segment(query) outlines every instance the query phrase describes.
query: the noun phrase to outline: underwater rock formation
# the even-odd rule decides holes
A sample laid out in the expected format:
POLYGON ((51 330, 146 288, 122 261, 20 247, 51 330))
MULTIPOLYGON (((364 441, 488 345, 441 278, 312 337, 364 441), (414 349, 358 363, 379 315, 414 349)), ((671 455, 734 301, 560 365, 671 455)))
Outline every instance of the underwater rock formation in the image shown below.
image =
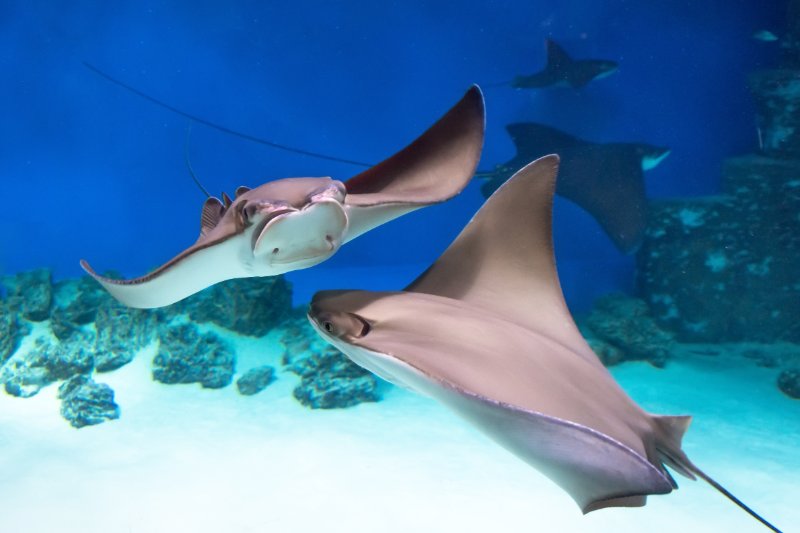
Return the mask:
POLYGON ((590 345, 606 366, 630 360, 645 360, 660 368, 664 366, 669 356, 674 343, 674 335, 660 328, 650 315, 646 302, 620 294, 610 294, 596 300, 590 315, 584 324, 597 339, 588 336, 590 345))
POLYGON ((30 350, 16 352, 7 362, 0 374, 0 379, 3 383, 7 393, 20 397, 29 397, 35 395, 44 387, 56 381, 69 379, 74 376, 91 372, 94 362, 92 349, 93 340, 91 334, 84 333, 70 337, 67 341, 53 343, 44 337, 37 338, 30 350))
POLYGON ((239 393, 246 396, 254 395, 262 391, 275 380, 275 372, 274 368, 268 365, 263 365, 249 370, 236 381, 236 386, 239 393))
POLYGON ((9 359, 19 346, 21 339, 29 333, 30 329, 27 324, 19 320, 17 313, 8 308, 0 301, 0 368, 9 359))
POLYGON ((74 428, 81 428, 85 426, 99 424, 107 420, 119 418, 120 410, 114 399, 114 392, 108 385, 97 383, 88 376, 80 375, 71 378, 63 383, 58 390, 58 398, 62 399, 61 414, 74 428))
POLYGON ((354 363, 342 353, 316 338, 316 334, 303 318, 288 324, 287 332, 281 340, 287 346, 282 361, 288 370, 301 377, 301 382, 293 391, 294 397, 302 404, 313 409, 326 409, 350 407, 365 402, 376 402, 382 400, 378 390, 378 382, 374 376, 354 363), (314 343, 308 340, 314 338, 314 343))
POLYGON ((164 327, 159 332, 159 349, 153 361, 152 375, 154 380, 167 384, 176 384, 199 383, 205 388, 221 388, 230 384, 235 370, 236 357, 232 348, 218 336, 210 332, 200 333, 194 325, 183 324, 164 327))
POLYGON ((727 160, 724 168, 724 196, 653 202, 645 241, 637 256, 638 291, 651 307, 658 322, 676 332, 679 340, 689 342, 800 340, 800 283, 797 279, 800 263, 800 162, 749 156, 727 160))
POLYGON ((194 322, 212 322, 222 327, 241 334, 260 338, 287 319, 291 310, 291 286, 283 276, 272 276, 229 280, 210 287, 172 306, 188 314, 194 322))
POLYGON ((800 368, 795 368, 782 371, 778 376, 777 383, 778 388, 788 396, 795 399, 800 399, 800 368))
POLYGON ((132 361, 137 351, 144 347, 152 341, 156 335, 158 318, 156 313, 150 311, 130 308, 122 305, 112 299, 107 299, 96 312, 95 327, 97 333, 95 343, 95 368, 99 373, 114 370, 132 361))
POLYGON ((54 303, 50 316, 50 327, 56 337, 60 339, 65 339, 83 326, 90 324, 95 321, 98 310, 103 307, 114 304, 114 299, 98 284, 90 276, 84 276, 60 281, 54 285, 54 303))
POLYGON ((12 310, 18 312, 23 318, 36 322, 45 320, 49 317, 53 299, 52 278, 51 272, 47 269, 40 269, 32 271, 23 272, 0 278, 0 289, 5 292, 6 305, 12 310))

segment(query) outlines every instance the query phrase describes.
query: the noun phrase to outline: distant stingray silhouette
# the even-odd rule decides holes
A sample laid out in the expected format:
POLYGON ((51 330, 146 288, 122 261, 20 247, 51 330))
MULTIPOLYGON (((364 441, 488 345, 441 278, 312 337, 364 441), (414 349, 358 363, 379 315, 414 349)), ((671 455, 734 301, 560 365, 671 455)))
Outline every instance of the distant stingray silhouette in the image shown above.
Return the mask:
POLYGON ((583 87, 593 80, 606 77, 617 71, 618 65, 615 61, 594 59, 582 60, 574 60, 567 54, 561 46, 551 39, 546 39, 547 61, 544 69, 534 74, 517 76, 513 79, 503 82, 486 85, 486 87, 495 87, 505 85, 509 85, 514 88, 522 88, 526 89, 556 86, 568 86, 574 88, 583 87))
POLYGON ((553 153, 561 156, 561 169, 556 192, 580 206, 594 217, 619 249, 627 254, 635 251, 641 243, 646 223, 646 201, 643 172, 656 167, 671 151, 667 148, 638 143, 611 143, 601 144, 584 141, 551 127, 535 123, 515 123, 505 127, 516 147, 516 156, 508 162, 498 165, 492 172, 480 172, 477 176, 487 180, 482 187, 482 191, 487 198, 517 170, 531 160, 553 153))

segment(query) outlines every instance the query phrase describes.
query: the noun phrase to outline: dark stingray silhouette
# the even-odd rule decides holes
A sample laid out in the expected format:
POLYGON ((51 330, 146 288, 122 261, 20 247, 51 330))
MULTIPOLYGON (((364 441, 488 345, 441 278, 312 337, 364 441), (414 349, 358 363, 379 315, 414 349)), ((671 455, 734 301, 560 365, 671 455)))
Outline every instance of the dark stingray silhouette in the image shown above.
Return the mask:
POLYGON ((540 88, 554 86, 569 86, 575 88, 583 87, 593 80, 605 77, 615 72, 618 67, 617 63, 609 60, 598 60, 594 59, 582 60, 574 60, 554 41, 546 38, 547 60, 545 68, 541 71, 531 75, 524 76, 518 76, 511 81, 511 86, 515 88, 540 88))
POLYGON ((574 202, 593 216, 619 249, 626 253, 634 252, 641 243, 646 223, 646 200, 643 173, 659 164, 671 151, 667 148, 638 143, 594 143, 582 140, 551 127, 535 123, 514 123, 506 127, 518 152, 513 159, 496 167, 493 171, 478 174, 486 180, 481 189, 487 198, 517 170, 532 160, 554 152, 561 157, 561 168, 556 193, 574 202))

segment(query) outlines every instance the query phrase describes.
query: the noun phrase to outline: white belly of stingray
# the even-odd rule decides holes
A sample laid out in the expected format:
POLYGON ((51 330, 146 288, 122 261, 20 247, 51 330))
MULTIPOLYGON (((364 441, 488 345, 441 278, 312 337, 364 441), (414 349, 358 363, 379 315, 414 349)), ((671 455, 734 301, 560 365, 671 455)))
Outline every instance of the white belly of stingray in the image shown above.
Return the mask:
MULTIPOLYGON (((339 202, 323 201, 309 206, 304 209, 283 214, 270 221, 262 228, 257 219, 240 233, 205 246, 199 240, 196 245, 152 273, 133 280, 116 280, 99 276, 84 266, 117 300, 126 305, 137 308, 155 308, 172 304, 217 283, 234 278, 272 276, 313 266, 327 259, 337 251, 343 241, 348 225, 346 214, 339 202)), ((207 237, 212 241, 213 233, 207 237)))

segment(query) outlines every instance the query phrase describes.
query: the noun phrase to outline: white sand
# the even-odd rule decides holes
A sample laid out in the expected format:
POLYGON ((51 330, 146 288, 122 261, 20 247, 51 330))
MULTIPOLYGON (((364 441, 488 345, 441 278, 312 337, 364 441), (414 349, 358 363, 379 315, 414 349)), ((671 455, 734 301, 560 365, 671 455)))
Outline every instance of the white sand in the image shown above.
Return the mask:
MULTIPOLYGON (((167 386, 152 382, 149 369, 152 347, 123 369, 95 378, 114 387, 123 414, 119 420, 75 431, 59 416, 54 386, 27 400, 0 394, 0 530, 10 532, 314 532, 479 532, 606 531, 621 532, 767 531, 704 483, 678 479, 682 489, 667 496, 652 497, 645 508, 603 510, 584 517, 563 491, 430 400, 388 386, 385 401, 344 410, 310 411, 290 397, 297 378, 284 372, 265 392, 250 398, 239 396, 233 387, 212 392, 195 386, 167 386)), ((775 371, 753 367, 715 368, 716 358, 704 363, 675 362, 664 372, 642 364, 627 364, 614 370, 623 384, 646 408, 663 413, 694 413, 695 419, 684 447, 697 464, 786 531, 800 530, 800 402, 784 399, 773 384, 775 371)), ((264 362, 279 367, 280 348, 274 335, 260 340, 238 340, 240 372, 264 362)))

